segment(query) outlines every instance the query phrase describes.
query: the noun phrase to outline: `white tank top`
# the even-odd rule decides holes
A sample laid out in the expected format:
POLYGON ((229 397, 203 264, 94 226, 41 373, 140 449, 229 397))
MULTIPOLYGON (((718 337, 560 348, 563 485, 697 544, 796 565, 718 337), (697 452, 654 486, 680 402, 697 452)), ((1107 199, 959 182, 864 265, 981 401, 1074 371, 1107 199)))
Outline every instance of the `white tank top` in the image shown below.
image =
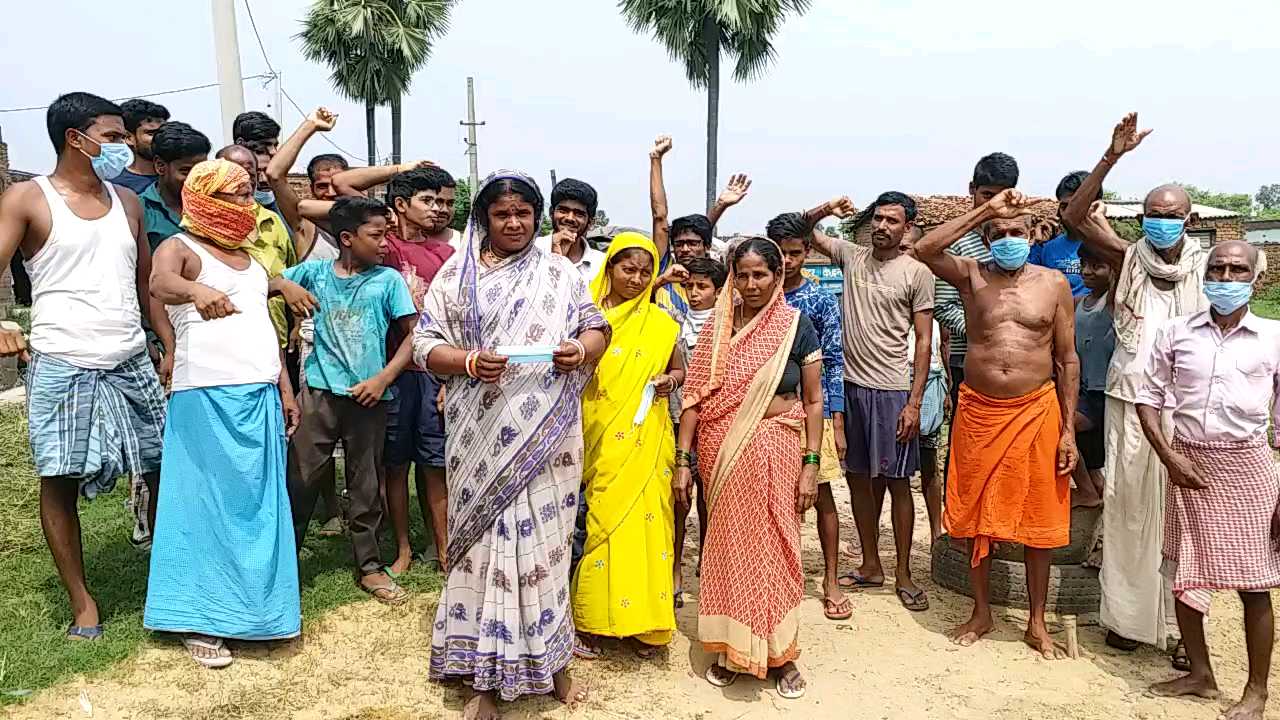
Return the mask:
POLYGON ((166 307, 175 332, 176 346, 171 391, 206 387, 278 382, 280 371, 279 343, 268 310, 268 279, 266 271, 258 262, 250 260, 248 268, 242 271, 231 268, 185 234, 176 235, 201 260, 201 268, 196 281, 225 294, 239 312, 228 317, 205 321, 191 303, 166 307))
POLYGON ((33 179, 44 195, 51 217, 50 232, 42 248, 24 264, 32 285, 32 302, 30 344, 34 350, 86 369, 111 369, 146 349, 137 294, 137 242, 120 199, 111 183, 104 183, 112 206, 104 216, 95 220, 83 220, 72 211, 45 176, 33 179))

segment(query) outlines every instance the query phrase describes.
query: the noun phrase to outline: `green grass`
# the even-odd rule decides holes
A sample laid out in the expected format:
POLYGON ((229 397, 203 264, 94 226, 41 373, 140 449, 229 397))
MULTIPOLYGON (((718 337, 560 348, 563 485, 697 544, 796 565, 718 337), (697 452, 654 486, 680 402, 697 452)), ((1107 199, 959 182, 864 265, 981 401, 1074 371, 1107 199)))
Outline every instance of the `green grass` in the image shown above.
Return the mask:
MULTIPOLYGON (((99 605, 106 633, 99 642, 65 641, 64 633, 71 620, 69 605, 44 542, 38 515, 39 482, 32 469, 25 416, 17 407, 0 408, 0 706, 20 701, 33 692, 82 674, 99 672, 139 651, 153 636, 141 627, 149 558, 129 544, 133 518, 125 505, 128 482, 122 481, 113 493, 80 503, 87 579, 99 605)), ((354 585, 349 541, 345 538, 321 538, 312 534, 305 543, 309 551, 301 564, 302 600, 304 626, 335 607, 368 598, 354 585)), ((441 588, 441 576, 420 563, 401 582, 410 591, 433 592, 441 588)), ((412 511, 414 548, 422 549, 426 535, 416 511, 412 511)), ((393 548, 384 542, 384 558, 393 557, 393 548)))
POLYGON ((1280 320, 1280 284, 1274 284, 1254 298, 1251 303, 1251 310, 1258 316, 1267 318, 1280 320))

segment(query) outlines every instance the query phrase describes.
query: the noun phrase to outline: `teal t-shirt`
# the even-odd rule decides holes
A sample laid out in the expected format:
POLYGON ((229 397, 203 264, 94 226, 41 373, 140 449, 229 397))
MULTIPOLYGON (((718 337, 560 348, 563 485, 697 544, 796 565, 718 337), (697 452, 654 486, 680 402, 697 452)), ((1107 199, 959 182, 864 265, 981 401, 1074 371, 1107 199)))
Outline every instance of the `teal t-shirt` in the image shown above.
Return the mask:
MULTIPOLYGON (((350 388, 380 372, 387 365, 386 340, 389 327, 393 320, 417 314, 407 286, 399 273, 388 267, 376 266, 347 278, 338 277, 334 272, 334 260, 312 260, 284 270, 284 277, 302 286, 316 297, 319 304, 314 316, 314 350, 306 359, 305 371, 307 384, 312 388, 348 397, 350 388)), ((382 399, 392 398, 389 390, 382 399)))

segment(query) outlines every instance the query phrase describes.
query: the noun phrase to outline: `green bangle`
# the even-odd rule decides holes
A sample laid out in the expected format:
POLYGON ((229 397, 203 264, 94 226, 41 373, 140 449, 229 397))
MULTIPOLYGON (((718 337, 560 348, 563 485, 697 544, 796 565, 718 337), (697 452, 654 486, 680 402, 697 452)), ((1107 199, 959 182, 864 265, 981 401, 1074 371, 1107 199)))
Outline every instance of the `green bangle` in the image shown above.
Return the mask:
POLYGON ((811 452, 803 454, 802 465, 821 465, 821 455, 818 453, 811 452))

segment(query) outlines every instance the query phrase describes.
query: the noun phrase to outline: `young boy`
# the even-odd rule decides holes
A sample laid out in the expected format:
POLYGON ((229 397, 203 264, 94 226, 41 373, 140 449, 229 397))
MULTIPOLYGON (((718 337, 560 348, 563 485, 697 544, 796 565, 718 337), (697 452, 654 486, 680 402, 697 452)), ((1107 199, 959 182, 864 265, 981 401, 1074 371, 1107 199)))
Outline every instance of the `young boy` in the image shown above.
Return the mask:
MULTIPOLYGON (((690 309, 684 316, 681 331, 681 340, 686 352, 686 363, 692 356, 702 330, 714 310, 718 295, 727 280, 727 269, 719 261, 706 257, 690 259, 686 267, 689 276, 683 285, 690 309)), ((690 507, 677 504, 675 511, 675 539, 674 594, 676 607, 683 607, 682 579, 683 551, 686 528, 686 522, 690 507)), ((695 461, 691 463, 697 494, 696 504, 699 523, 699 551, 705 538, 707 516, 706 505, 695 461)), ((681 390, 677 387, 670 404, 677 437, 682 400, 681 390)))
MULTIPOLYGON (((426 369, 411 365, 395 382, 395 396, 389 404, 384 454, 386 503, 397 542, 397 557, 389 568, 394 576, 409 570, 412 560, 409 530, 408 478, 410 463, 414 465, 418 499, 424 522, 430 525, 435 547, 434 556, 441 569, 444 565, 447 496, 444 467, 444 425, 436 404, 442 386, 426 369)), ((448 226, 453 217, 456 183, 449 173, 434 166, 395 174, 386 192, 395 214, 395 229, 386 232, 387 252, 382 264, 399 272, 409 288, 415 308, 420 311, 423 297, 437 273, 455 250, 450 244, 453 232, 448 226)), ((406 337, 393 330, 387 352, 393 352, 406 337)))
POLYGON ((1089 293, 1076 301, 1075 318, 1075 334, 1076 350, 1080 360, 1080 397, 1075 423, 1081 460, 1074 474, 1076 487, 1072 504, 1077 507, 1097 507, 1102 504, 1105 452, 1103 420, 1104 416, 1106 376, 1115 344, 1110 293, 1112 278, 1112 268, 1086 244, 1079 248, 1082 281, 1089 293))
POLYGON ((380 602, 391 605, 403 603, 408 595, 383 569, 376 535, 383 516, 379 489, 390 387, 411 361, 411 335, 417 315, 408 288, 398 272, 381 265, 386 252, 387 210, 382 203, 365 197, 346 197, 336 200, 328 218, 341 246, 339 260, 314 260, 286 269, 283 276, 312 293, 316 299, 314 349, 305 362, 306 385, 301 394, 302 421, 291 443, 289 489, 296 541, 299 550, 313 511, 325 467, 339 438, 344 447, 346 484, 350 498, 349 528, 360 587, 380 602), (393 321, 403 340, 387 363, 386 336, 393 321))
POLYGON ((784 270, 783 287, 786 302, 809 318, 818 334, 823 355, 822 381, 824 412, 824 427, 819 475, 819 495, 816 503, 820 544, 824 554, 824 615, 831 620, 846 620, 852 615, 851 601, 841 590, 838 582, 839 536, 839 519, 830 483, 843 479, 841 450, 845 436, 844 423, 844 358, 840 308, 836 298, 804 274, 804 264, 811 249, 813 230, 801 212, 777 215, 766 225, 766 234, 782 250, 784 270))

